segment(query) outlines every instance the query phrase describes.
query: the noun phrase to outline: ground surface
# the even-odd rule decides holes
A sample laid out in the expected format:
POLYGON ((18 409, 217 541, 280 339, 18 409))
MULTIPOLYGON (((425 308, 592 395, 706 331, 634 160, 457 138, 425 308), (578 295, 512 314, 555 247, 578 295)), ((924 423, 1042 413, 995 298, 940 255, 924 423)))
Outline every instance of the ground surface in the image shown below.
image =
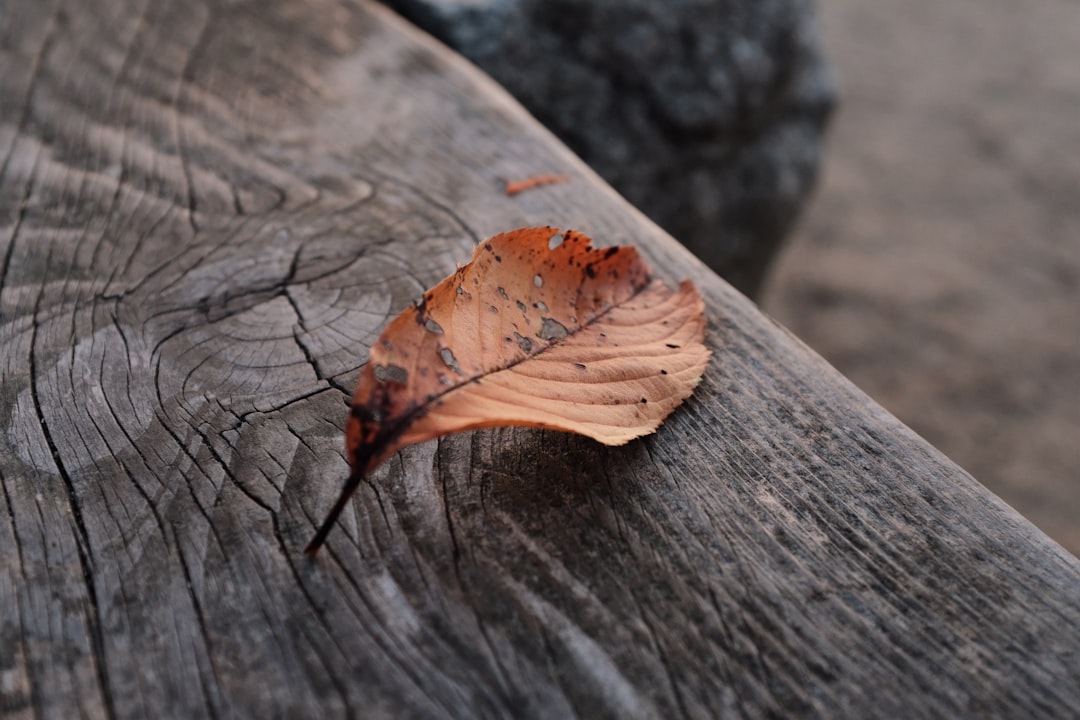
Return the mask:
POLYGON ((764 307, 880 402, 1071 551, 1080 555, 1080 96, 1080 4, 1072 0, 1037 0, 1021 4, 999 0, 974 0, 865 3, 854 0, 821 0, 827 48, 836 66, 843 99, 834 122, 819 192, 775 268, 763 299, 764 307))

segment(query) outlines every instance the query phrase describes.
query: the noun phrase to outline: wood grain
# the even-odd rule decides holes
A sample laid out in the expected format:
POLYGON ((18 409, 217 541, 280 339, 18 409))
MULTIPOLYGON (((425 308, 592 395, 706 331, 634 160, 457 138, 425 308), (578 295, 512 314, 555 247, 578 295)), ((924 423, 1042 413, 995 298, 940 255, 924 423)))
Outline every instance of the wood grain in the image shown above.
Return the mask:
POLYGON ((0 712, 5 718, 288 717, 1068 717, 1080 703, 1080 563, 881 409, 621 200, 486 78, 385 11, 365 2, 6 2, 0 9, 0 603, 0 712), (520 225, 577 227, 602 243, 634 243, 669 282, 691 276, 706 297, 712 360, 698 393, 652 437, 615 449, 556 432, 511 429, 474 432, 408 448, 365 481, 316 562, 300 552, 346 476, 342 434, 350 391, 370 344, 387 319, 469 256, 477 240, 520 225), (507 198, 499 178, 565 174, 571 181, 507 198))

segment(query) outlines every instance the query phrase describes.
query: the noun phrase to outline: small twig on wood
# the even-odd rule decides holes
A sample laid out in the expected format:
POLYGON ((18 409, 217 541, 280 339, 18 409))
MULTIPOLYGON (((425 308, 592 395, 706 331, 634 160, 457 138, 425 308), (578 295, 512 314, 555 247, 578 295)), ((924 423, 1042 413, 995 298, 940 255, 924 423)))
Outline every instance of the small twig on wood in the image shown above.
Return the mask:
POLYGON ((570 178, 568 176, 551 173, 545 173, 532 176, 516 181, 505 181, 505 191, 506 195, 511 196, 542 186, 568 182, 570 178))

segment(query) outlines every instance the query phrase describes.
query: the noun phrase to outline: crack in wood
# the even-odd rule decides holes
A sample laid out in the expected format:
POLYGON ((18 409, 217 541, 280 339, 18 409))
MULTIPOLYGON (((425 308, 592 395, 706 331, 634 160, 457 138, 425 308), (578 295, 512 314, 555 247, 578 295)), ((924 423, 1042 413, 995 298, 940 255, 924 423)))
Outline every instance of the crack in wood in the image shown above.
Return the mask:
MULTIPOLYGON (((39 324, 35 321, 32 326, 29 355, 29 383, 31 398, 40 428, 57 472, 63 483, 77 533, 75 543, 87 599, 87 606, 84 611, 87 630, 95 654, 94 664, 99 680, 99 687, 106 712, 112 713, 111 687, 108 672, 104 638, 95 582, 91 543, 74 482, 65 468, 62 457, 50 430, 38 390, 41 377, 37 365, 39 324)), ((40 309, 40 303, 43 293, 43 289, 37 293, 34 312, 35 318, 40 309)))

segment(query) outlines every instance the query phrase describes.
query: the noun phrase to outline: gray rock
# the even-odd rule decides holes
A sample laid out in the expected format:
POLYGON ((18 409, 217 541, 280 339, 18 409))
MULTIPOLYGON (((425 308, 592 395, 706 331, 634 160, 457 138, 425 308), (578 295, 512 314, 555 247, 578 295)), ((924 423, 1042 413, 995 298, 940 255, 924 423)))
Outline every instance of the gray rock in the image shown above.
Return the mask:
POLYGON ((823 130, 835 97, 832 78, 821 51, 813 0, 416 0, 384 0, 387 4, 476 63, 516 96, 528 109, 627 198, 742 291, 754 295, 771 260, 812 187, 821 154, 823 130))

